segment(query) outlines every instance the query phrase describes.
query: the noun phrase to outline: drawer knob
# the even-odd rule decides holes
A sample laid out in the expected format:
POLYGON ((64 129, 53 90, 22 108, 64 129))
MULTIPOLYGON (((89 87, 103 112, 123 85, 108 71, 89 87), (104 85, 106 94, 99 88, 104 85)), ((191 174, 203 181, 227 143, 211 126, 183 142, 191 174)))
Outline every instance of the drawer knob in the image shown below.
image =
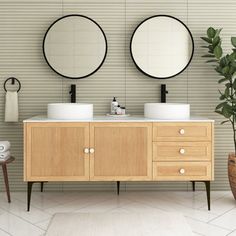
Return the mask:
POLYGON ((95 149, 94 151, 94 148, 90 148, 89 152, 90 150, 90 153, 94 153, 95 149))
POLYGON ((84 148, 84 153, 88 154, 89 152, 89 148, 84 148))
POLYGON ((179 171, 180 174, 184 174, 185 173, 185 169, 181 168, 179 171))
POLYGON ((185 149, 183 148, 182 147, 179 151, 180 154, 184 154, 185 153, 185 149))
POLYGON ((180 129, 179 132, 182 136, 185 132, 185 130, 184 129, 180 129))

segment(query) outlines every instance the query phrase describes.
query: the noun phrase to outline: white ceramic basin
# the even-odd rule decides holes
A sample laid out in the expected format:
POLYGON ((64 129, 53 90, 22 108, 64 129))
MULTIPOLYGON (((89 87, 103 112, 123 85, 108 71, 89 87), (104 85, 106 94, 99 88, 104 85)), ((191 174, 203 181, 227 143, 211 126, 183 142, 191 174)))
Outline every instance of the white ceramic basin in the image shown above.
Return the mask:
POLYGON ((93 118, 93 104, 79 103, 51 103, 53 104, 48 104, 47 113, 49 119, 60 119, 67 120, 86 119, 93 118))
POLYGON ((144 115, 146 118, 159 119, 175 120, 188 119, 190 118, 190 106, 189 104, 171 103, 146 103, 144 106, 144 115))

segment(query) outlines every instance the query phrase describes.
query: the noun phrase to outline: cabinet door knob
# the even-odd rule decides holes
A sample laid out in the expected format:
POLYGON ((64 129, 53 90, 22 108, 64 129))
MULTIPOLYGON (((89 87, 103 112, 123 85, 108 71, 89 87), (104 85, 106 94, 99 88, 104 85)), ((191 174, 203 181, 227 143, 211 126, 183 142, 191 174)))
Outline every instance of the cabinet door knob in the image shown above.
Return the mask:
POLYGON ((184 129, 180 129, 179 132, 182 136, 185 132, 185 130, 184 129))
POLYGON ((89 152, 89 148, 84 148, 84 153, 88 154, 89 152))
POLYGON ((95 149, 94 151, 94 148, 90 148, 90 153, 94 153, 95 149))
POLYGON ((181 168, 179 171, 180 174, 184 174, 185 173, 185 169, 181 168))
POLYGON ((185 153, 185 149, 184 148, 180 148, 179 152, 180 154, 184 154, 185 153))

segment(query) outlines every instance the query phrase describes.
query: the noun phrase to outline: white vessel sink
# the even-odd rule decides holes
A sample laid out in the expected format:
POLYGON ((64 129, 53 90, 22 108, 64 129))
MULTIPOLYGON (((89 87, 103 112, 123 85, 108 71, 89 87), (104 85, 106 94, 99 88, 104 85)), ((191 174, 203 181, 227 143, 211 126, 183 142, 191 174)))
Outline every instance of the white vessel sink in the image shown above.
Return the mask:
POLYGON ((51 103, 53 104, 48 104, 47 113, 48 118, 51 119, 60 119, 67 120, 86 119, 93 118, 93 104, 79 103, 51 103))
POLYGON ((175 120, 188 119, 190 118, 190 106, 189 104, 171 103, 146 103, 144 106, 144 115, 146 118, 159 119, 175 120))

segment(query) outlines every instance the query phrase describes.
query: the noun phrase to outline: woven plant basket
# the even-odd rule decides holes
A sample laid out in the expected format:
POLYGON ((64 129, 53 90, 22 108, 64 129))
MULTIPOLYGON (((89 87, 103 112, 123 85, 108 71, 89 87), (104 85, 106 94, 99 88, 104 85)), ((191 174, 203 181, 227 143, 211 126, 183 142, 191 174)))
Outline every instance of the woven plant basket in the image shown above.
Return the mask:
POLYGON ((236 158, 235 154, 231 153, 230 155, 229 153, 228 160, 228 173, 229 181, 231 189, 232 192, 235 199, 236 201, 236 158))

